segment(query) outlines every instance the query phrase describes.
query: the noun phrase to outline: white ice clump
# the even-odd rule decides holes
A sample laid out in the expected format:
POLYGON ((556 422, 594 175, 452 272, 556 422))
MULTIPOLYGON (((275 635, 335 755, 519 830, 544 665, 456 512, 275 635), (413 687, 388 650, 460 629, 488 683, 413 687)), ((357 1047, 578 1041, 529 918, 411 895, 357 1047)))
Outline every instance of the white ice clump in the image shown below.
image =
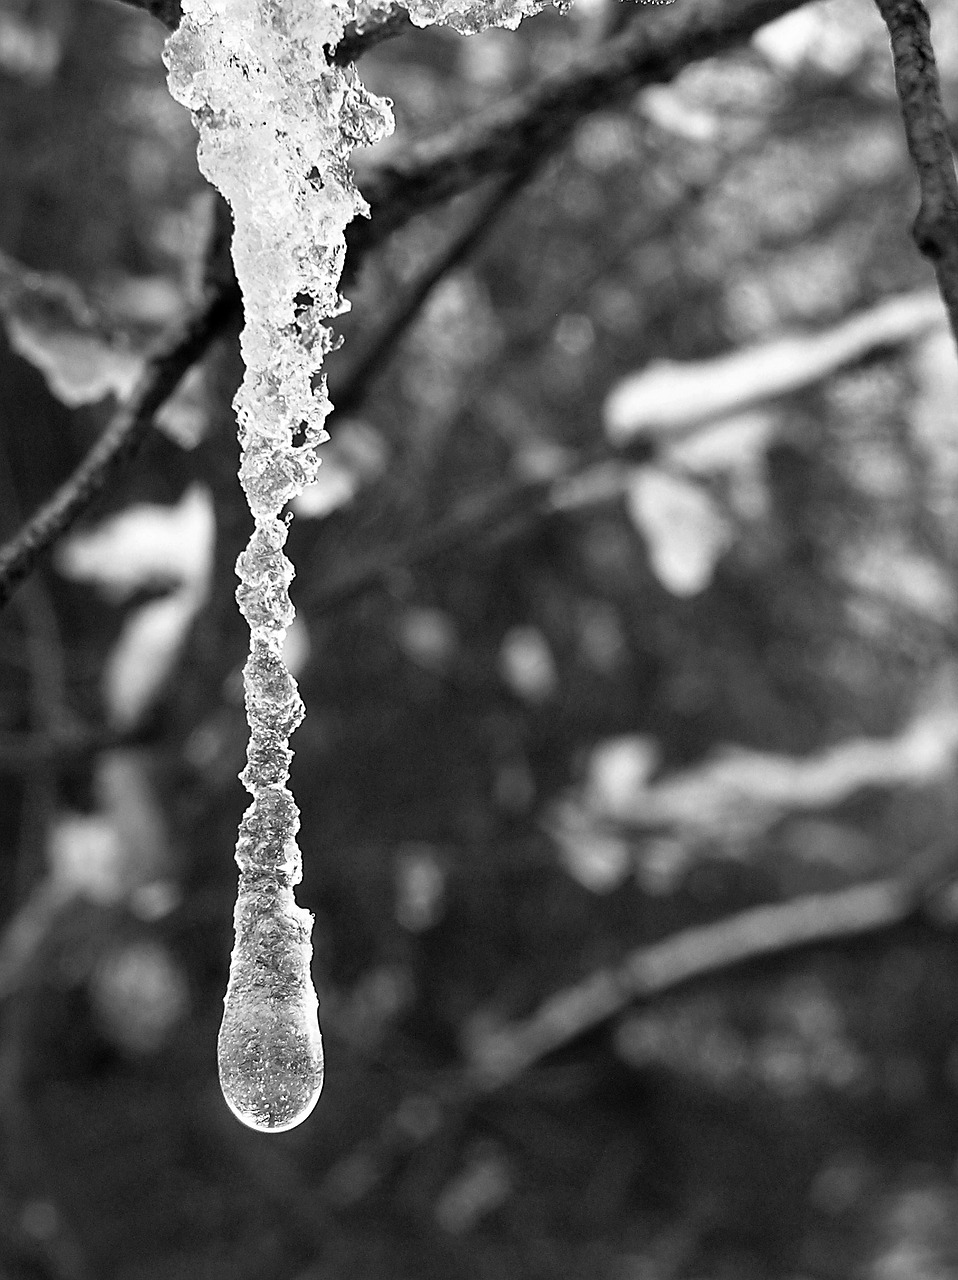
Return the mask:
MULTIPOLYGON (((238 1118, 255 1129, 274 1132, 294 1127, 311 1113, 323 1085, 323 1052, 310 969, 312 916, 296 904, 292 888, 300 881, 299 812, 286 784, 291 756, 287 741, 304 716, 301 698, 283 660, 283 642, 294 615, 288 592, 294 569, 282 550, 288 533, 282 509, 316 479, 319 462, 314 447, 328 437, 323 424, 331 407, 319 368, 333 341, 324 321, 346 309, 337 289, 345 255, 345 227, 366 205, 354 185, 347 160, 354 145, 373 143, 393 129, 390 104, 362 87, 353 68, 332 65, 328 56, 353 20, 361 29, 377 20, 382 0, 182 0, 182 23, 165 46, 170 92, 191 111, 199 133, 199 167, 231 204, 234 219, 233 258, 246 312, 241 346, 247 372, 235 399, 241 447, 240 478, 256 523, 250 542, 237 563, 239 605, 251 628, 251 651, 244 672, 250 739, 242 781, 254 798, 243 819, 235 855, 240 872, 230 976, 218 1046, 220 1081, 226 1101, 238 1118)), ((513 27, 542 0, 412 0, 411 17, 420 26, 439 20, 471 33, 492 24, 513 27)))

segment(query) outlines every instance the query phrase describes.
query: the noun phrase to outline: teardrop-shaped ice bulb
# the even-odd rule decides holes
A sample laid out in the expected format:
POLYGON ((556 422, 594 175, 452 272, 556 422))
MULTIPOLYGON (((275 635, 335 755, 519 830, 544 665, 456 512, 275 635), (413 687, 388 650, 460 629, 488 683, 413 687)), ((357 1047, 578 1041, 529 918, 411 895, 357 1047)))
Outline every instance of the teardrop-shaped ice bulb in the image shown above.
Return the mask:
POLYGON ((236 941, 232 957, 224 1015, 218 1039, 219 1076, 224 1098, 238 1120, 261 1132, 281 1132, 297 1126, 313 1111, 322 1089, 324 1072, 322 1040, 317 1016, 318 1002, 309 972, 311 914, 295 905, 291 888, 268 881, 250 884, 244 875, 235 911, 236 941))

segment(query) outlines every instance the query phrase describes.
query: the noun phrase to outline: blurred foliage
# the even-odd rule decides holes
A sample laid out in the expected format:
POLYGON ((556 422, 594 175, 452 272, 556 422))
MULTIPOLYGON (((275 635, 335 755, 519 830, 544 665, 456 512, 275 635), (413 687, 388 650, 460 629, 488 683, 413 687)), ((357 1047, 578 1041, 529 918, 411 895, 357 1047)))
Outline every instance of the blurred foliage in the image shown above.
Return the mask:
MULTIPOLYGON (((245 729, 238 673, 247 639, 232 602, 232 562, 246 534, 228 401, 239 374, 233 337, 220 343, 135 466, 0 618, 0 902, 0 1275, 113 1280, 515 1277, 647 1280, 846 1276, 922 1280, 958 1275, 958 971, 950 925, 924 920, 720 974, 604 1022, 495 1092, 469 1086, 468 1044, 635 947, 761 903, 911 871, 933 850, 942 876, 954 873, 956 752, 951 737, 958 600, 958 377, 952 345, 937 327, 889 344, 760 407, 760 429, 700 438, 711 462, 677 451, 654 464, 702 500, 642 514, 622 488, 506 515, 426 556, 416 540, 471 502, 480 513, 502 489, 592 463, 605 447, 605 397, 651 361, 705 361, 788 334, 816 334, 930 282, 908 234, 917 199, 896 107, 886 36, 869 4, 835 0, 796 11, 739 50, 581 123, 571 143, 503 211, 480 248, 441 280, 347 418, 334 419, 323 489, 303 498, 289 536, 300 621, 290 649, 310 714, 294 741, 293 788, 303 810, 304 904, 312 909, 328 1066, 326 1094, 308 1125, 275 1139, 243 1131, 224 1109, 215 1078, 215 1041, 228 960, 245 729), (716 760, 838 759, 831 749, 878 740, 911 744, 913 773, 880 771, 821 804, 761 806, 716 760), (687 577, 669 580, 648 522, 701 558, 704 510, 718 513, 723 537, 687 577), (634 804, 675 782, 682 812, 643 826, 634 804), (733 779, 707 822, 695 782, 733 779), (336 588, 388 559, 358 590, 336 588)), ((129 360, 194 298, 212 217, 185 113, 165 93, 157 23, 109 0, 4 0, 0 8, 0 252, 23 266, 17 314, 59 357, 56 300, 82 294, 129 360)), ((434 28, 384 43, 362 61, 363 80, 396 100, 397 136, 355 161, 359 176, 418 138, 518 91, 602 33, 607 0, 582 7, 467 40, 434 28)), ((6 538, 71 469, 109 418, 110 400, 66 409, 20 344, 0 343, 0 537, 6 538)), ((330 368, 332 390, 397 294, 469 216, 473 195, 412 222, 364 263, 330 368)), ((958 120, 958 13, 944 0, 930 5, 948 115, 958 120)))

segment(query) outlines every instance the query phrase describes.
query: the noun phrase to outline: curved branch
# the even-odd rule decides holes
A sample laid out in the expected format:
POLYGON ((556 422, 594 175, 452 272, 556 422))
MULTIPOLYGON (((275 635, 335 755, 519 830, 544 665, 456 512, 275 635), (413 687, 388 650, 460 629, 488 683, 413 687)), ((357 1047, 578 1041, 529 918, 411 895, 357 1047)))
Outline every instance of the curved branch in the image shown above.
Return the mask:
POLYGON ((41 555, 84 513, 96 497, 118 476, 126 462, 135 455, 152 425, 154 415, 176 388, 183 377, 240 310, 239 294, 235 288, 215 292, 195 315, 149 360, 136 390, 70 477, 8 542, 0 547, 0 608, 7 603, 17 586, 28 576, 41 555))
POLYGON ((894 61, 895 78, 908 147, 917 172, 920 191, 920 208, 913 227, 913 235, 919 251, 928 258, 934 269, 956 343, 958 339, 958 178, 940 93, 939 80, 932 42, 929 16, 921 0, 875 0, 888 29, 894 61))

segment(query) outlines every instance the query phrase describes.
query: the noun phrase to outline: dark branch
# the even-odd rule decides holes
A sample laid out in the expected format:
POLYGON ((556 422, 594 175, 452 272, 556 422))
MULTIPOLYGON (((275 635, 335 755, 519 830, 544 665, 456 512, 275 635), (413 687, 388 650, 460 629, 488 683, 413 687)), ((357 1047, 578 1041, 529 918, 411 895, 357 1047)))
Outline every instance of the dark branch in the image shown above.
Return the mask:
POLYGON ((958 345, 958 180, 941 98, 928 14, 921 0, 875 0, 889 31, 894 61, 896 84, 909 151, 917 171, 920 190, 920 207, 912 230, 916 244, 933 266, 955 340, 958 345))
MULTIPOLYGON (((742 42, 763 25, 805 4, 808 0, 695 0, 695 4, 678 4, 637 14, 628 30, 587 51, 566 68, 487 111, 416 146, 406 156, 368 175, 362 182, 363 193, 372 208, 370 221, 356 219, 346 232, 350 256, 361 255, 421 211, 470 188, 487 176, 530 168, 557 151, 585 115, 622 99, 644 87, 670 80, 689 63, 718 54, 742 42)), ((348 260, 348 269, 355 270, 355 263, 348 260)))
POLYGON ((38 560, 121 472, 125 464, 134 456, 151 428, 154 415, 176 388, 184 375, 239 310, 239 296, 236 290, 224 290, 214 295, 158 353, 148 361, 139 385, 127 405, 123 406, 77 469, 11 540, 0 548, 0 608, 7 603, 16 587, 27 577, 38 560))

